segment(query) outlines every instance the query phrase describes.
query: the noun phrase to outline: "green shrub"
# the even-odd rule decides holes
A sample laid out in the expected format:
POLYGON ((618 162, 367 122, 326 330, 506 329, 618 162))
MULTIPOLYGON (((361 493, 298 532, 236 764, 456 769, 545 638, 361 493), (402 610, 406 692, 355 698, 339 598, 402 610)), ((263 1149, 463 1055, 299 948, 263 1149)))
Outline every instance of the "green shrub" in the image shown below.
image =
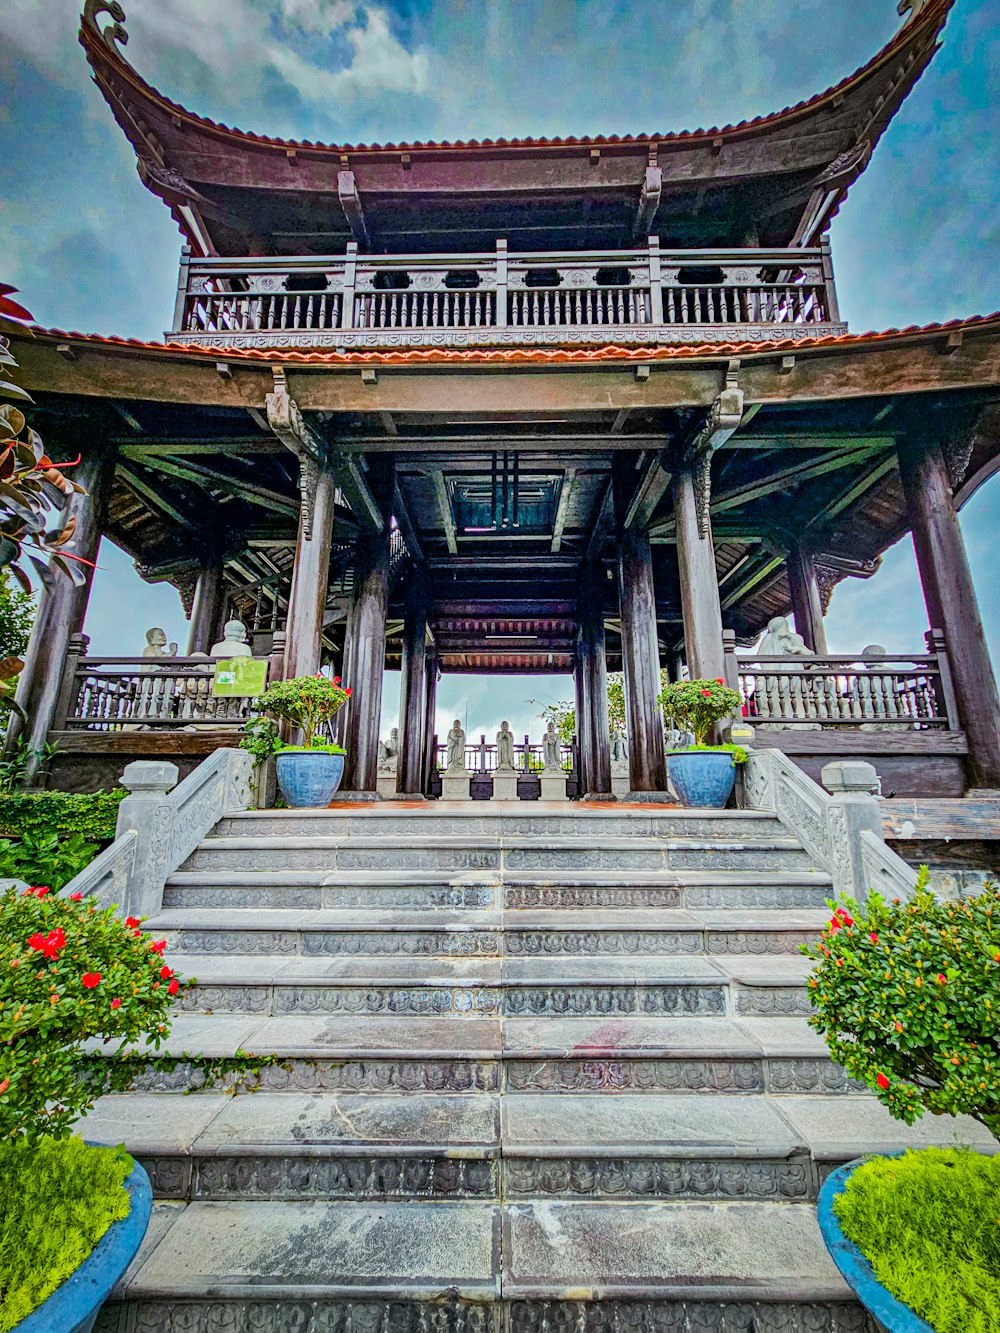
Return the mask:
POLYGON ((91 1148, 78 1138, 57 1142, 47 1138, 34 1145, 23 1141, 0 1144, 0 1283, 0 1333, 8 1333, 44 1301, 83 1263, 112 1223, 128 1216, 129 1198, 123 1184, 132 1170, 132 1160, 122 1148, 91 1148))
POLYGON ((670 719, 678 730, 694 732, 696 746, 704 747, 714 725, 741 708, 742 698, 739 692, 727 686, 721 677, 713 680, 687 680, 665 685, 657 697, 666 718, 670 719))
POLYGON ((284 722, 304 732, 304 748, 310 748, 317 729, 331 720, 351 696, 351 688, 342 687, 339 676, 331 680, 318 673, 313 676, 303 676, 276 682, 255 700, 254 707, 256 713, 269 714, 280 722, 284 722))
POLYGON ((925 1110, 937 1114, 967 1114, 979 1120, 996 1137, 1000 1137, 1000 890, 994 885, 976 898, 957 901, 938 899, 929 889, 926 866, 920 872, 913 900, 888 902, 873 890, 864 909, 848 898, 832 906, 834 914, 818 942, 802 949, 816 964, 808 984, 813 1008, 810 1024, 824 1036, 835 1060, 854 1078, 867 1084, 893 1115, 911 1125, 925 1110))
POLYGON ((54 833, 42 833, 34 834, 26 832, 19 842, 0 838, 0 878, 13 878, 36 884, 44 884, 55 890, 61 889, 92 861, 99 849, 98 843, 88 842, 80 832, 61 839, 54 833))
POLYGON ((114 839, 118 809, 121 801, 127 794, 123 788, 112 791, 84 794, 49 791, 14 792, 0 799, 0 836, 18 838, 31 834, 49 833, 64 836, 78 833, 88 840, 108 842, 114 839))
POLYGON ((45 1135, 60 1139, 111 1082, 113 1059, 107 1059, 99 1073, 80 1045, 92 1037, 120 1042, 116 1059, 142 1043, 157 1049, 169 1030, 168 1011, 180 984, 162 958, 164 941, 155 942, 142 931, 137 918, 118 918, 113 907, 100 911, 93 899, 61 898, 42 887, 0 894, 0 1143, 22 1138, 33 1144, 45 1135))
POLYGON ((882 1285, 940 1333, 1000 1333, 1000 1159, 962 1150, 929 1148, 894 1158, 875 1158, 853 1171, 844 1191, 834 1202, 834 1211, 846 1236, 863 1251, 882 1285))

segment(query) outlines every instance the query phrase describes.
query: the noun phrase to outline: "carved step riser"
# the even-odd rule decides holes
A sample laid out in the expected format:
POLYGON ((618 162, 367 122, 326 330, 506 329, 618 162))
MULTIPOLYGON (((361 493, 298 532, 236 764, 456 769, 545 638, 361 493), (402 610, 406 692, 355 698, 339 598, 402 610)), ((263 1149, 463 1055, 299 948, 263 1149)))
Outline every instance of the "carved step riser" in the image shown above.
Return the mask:
POLYGON ((164 891, 163 907, 194 908, 277 908, 317 910, 321 908, 365 909, 389 909, 432 912, 439 909, 464 909, 495 908, 500 904, 499 887, 431 885, 385 887, 369 886, 250 885, 246 886, 167 884, 164 891))
POLYGON ((570 838, 585 838, 591 840, 659 837, 668 840, 678 839, 767 841, 769 837, 788 835, 776 819, 760 819, 728 811, 708 817, 678 813, 632 818, 575 813, 569 816, 459 816, 343 816, 330 813, 322 817, 271 816, 264 813, 241 819, 224 818, 213 831, 213 837, 278 837, 293 840, 305 837, 381 837, 399 839, 402 844, 414 837, 466 837, 470 839, 537 839, 541 841, 570 838))
MULTIPOLYGON (((427 1059, 386 1058, 342 1059, 291 1057, 241 1077, 227 1075, 214 1085, 213 1092, 230 1086, 261 1093, 428 1092, 457 1094, 504 1091, 522 1093, 632 1093, 807 1094, 852 1094, 868 1092, 864 1086, 848 1079, 842 1068, 824 1057, 696 1058, 619 1057, 595 1053, 594 1057, 574 1058, 557 1054, 543 1058, 530 1057, 427 1059)), ((204 1086, 204 1074, 184 1064, 169 1072, 151 1070, 134 1080, 133 1092, 184 1092, 204 1086)))
POLYGON ((593 1302, 549 1300, 521 1300, 446 1304, 437 1299, 422 1302, 402 1291, 394 1291, 384 1299, 305 1300, 265 1295, 244 1299, 222 1297, 198 1300, 144 1300, 106 1305, 98 1317, 94 1333, 257 1333, 432 1333, 736 1333, 875 1333, 862 1307, 849 1301, 828 1302, 751 1300, 609 1300, 593 1302))
POLYGON ((815 1164, 809 1157, 675 1157, 667 1147, 658 1155, 587 1155, 584 1151, 558 1158, 521 1156, 497 1160, 485 1149, 481 1157, 449 1155, 419 1150, 402 1155, 354 1153, 325 1155, 281 1153, 262 1145, 253 1155, 191 1157, 185 1154, 139 1155, 151 1179, 155 1198, 188 1201, 411 1201, 527 1199, 700 1200, 782 1202, 815 1202, 821 1180, 834 1163, 815 1164))
POLYGON ((405 847, 371 850, 307 848, 256 848, 241 850, 213 847, 207 843, 194 852, 182 868, 186 871, 212 871, 230 874, 245 871, 367 872, 422 871, 454 873, 467 871, 514 875, 520 872, 589 871, 653 873, 672 870, 807 871, 811 863, 804 851, 789 848, 709 849, 663 848, 607 849, 584 847, 568 850, 539 848, 506 850, 474 848, 414 849, 405 847))
POLYGON ((693 956, 703 953, 720 956, 796 956, 802 943, 815 941, 816 932, 786 931, 733 932, 596 930, 424 932, 293 931, 232 930, 184 930, 164 932, 171 952, 210 957, 246 955, 329 958, 382 957, 425 959, 436 958, 509 957, 669 956, 693 956))
POLYGON ((182 992, 178 1008, 185 1013, 245 1013, 263 1017, 313 1014, 408 1017, 449 1016, 601 1016, 605 1015, 720 1016, 727 1014, 725 985, 568 985, 493 987, 443 986, 261 985, 220 985, 192 986, 182 992))

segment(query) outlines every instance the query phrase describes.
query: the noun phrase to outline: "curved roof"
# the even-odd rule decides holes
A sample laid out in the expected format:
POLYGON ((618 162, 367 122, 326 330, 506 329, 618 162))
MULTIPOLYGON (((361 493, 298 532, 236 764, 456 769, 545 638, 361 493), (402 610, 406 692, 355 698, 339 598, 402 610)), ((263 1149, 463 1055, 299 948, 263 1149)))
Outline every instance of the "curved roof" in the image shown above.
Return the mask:
POLYGON ((514 248, 554 248, 538 237, 548 229, 562 248, 613 247, 650 232, 678 245, 742 244, 755 232, 762 244, 808 243, 826 225, 850 184, 864 168, 879 137, 937 49, 937 39, 955 0, 914 0, 912 16, 867 64, 832 87, 784 110, 733 125, 667 133, 371 144, 331 144, 271 137, 216 123, 171 100, 139 76, 122 54, 125 14, 113 0, 87 0, 79 34, 96 81, 136 151, 143 182, 168 203, 192 243, 202 252, 243 253, 250 237, 280 252, 337 252, 352 238, 377 250, 405 252, 482 249, 483 234, 506 235, 514 248), (530 246, 518 241, 527 205, 535 215, 530 246), (340 200, 340 226, 329 223, 330 194, 340 200), (326 232, 309 232, 306 224, 326 214, 326 232), (595 217, 581 217, 584 198, 595 217), (278 196, 282 205, 269 211, 268 200, 278 196), (302 244, 307 232, 319 245, 302 244))

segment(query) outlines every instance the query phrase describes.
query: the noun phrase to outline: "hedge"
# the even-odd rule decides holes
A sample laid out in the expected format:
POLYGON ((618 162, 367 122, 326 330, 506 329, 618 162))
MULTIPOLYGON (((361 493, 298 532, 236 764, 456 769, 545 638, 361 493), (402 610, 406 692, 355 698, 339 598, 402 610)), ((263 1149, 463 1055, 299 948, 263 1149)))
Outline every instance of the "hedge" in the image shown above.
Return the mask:
POLYGON ((80 832, 86 839, 107 842, 114 840, 118 806, 127 793, 123 788, 111 791, 88 794, 67 793, 55 791, 16 792, 0 797, 0 837, 19 838, 28 833, 36 835, 54 833, 64 837, 80 832))

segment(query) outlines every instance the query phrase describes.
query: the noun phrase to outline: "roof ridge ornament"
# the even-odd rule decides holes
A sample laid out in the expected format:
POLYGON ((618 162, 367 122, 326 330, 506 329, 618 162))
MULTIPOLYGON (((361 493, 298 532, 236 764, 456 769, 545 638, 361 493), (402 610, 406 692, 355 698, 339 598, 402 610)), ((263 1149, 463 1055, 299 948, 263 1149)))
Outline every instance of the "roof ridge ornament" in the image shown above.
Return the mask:
POLYGON ((82 21, 83 25, 103 41, 108 48, 120 56, 117 44, 126 45, 129 39, 125 28, 126 14, 118 0, 85 0, 82 21), (98 17, 103 14, 107 14, 115 21, 103 28, 98 24, 98 17))
POLYGON ((907 23, 914 21, 929 2, 929 0, 899 0, 897 7, 897 13, 902 16, 908 14, 907 23))

